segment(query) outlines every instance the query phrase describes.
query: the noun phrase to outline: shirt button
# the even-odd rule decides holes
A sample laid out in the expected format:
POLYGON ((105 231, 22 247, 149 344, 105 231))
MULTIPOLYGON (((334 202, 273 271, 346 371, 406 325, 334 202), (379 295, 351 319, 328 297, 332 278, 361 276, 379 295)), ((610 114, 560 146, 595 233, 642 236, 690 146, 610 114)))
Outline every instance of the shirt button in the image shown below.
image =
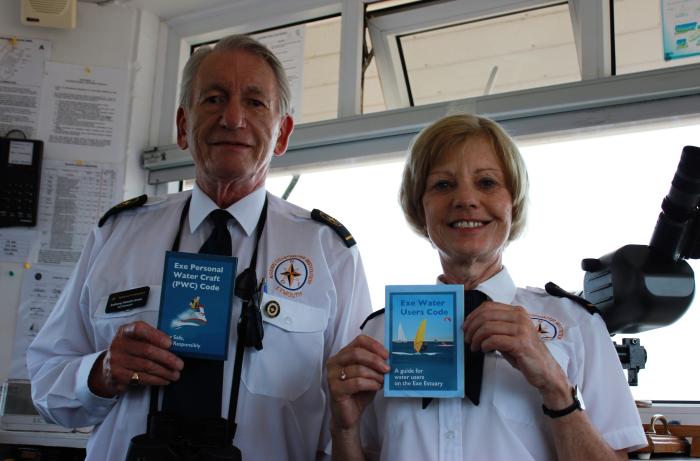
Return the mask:
POLYGON ((453 439, 455 436, 455 432, 451 430, 446 432, 445 437, 448 439, 453 439))

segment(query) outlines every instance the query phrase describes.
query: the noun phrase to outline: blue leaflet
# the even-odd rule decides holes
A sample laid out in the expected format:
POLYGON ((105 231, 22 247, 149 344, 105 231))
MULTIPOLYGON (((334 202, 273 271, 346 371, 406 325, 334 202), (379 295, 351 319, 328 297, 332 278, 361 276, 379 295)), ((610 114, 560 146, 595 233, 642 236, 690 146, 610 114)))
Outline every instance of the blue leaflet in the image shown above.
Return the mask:
POLYGON ((385 343, 389 352, 389 360, 390 372, 384 376, 384 395, 388 397, 464 397, 464 334, 461 328, 464 318, 464 287, 460 285, 414 285, 398 286, 386 286, 385 335, 385 343))
POLYGON ((170 350, 181 356, 221 360, 227 360, 232 301, 237 264, 237 258, 231 257, 167 251, 165 258, 158 327, 174 340, 170 350))

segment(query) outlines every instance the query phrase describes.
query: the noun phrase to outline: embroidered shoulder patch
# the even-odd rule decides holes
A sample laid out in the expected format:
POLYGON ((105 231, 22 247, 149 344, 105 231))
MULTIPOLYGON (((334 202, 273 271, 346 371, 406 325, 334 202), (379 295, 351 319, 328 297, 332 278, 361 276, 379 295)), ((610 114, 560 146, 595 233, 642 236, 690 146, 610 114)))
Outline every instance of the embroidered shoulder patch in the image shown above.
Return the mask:
POLYGON ((102 227, 109 218, 110 217, 116 215, 125 210, 137 208, 142 206, 146 203, 148 198, 146 194, 124 201, 116 205, 110 209, 102 216, 98 222, 98 227, 102 227))
POLYGON ((355 246, 356 242, 351 234, 346 227, 334 218, 318 209, 314 209, 311 213, 311 218, 314 220, 329 226, 339 235, 348 248, 355 246))
POLYGON ((577 296, 563 289, 557 285, 552 282, 548 282, 545 286, 545 291, 549 294, 556 297, 563 298, 561 297, 567 298, 582 306, 592 315, 596 313, 600 313, 596 306, 585 299, 579 296, 577 296))

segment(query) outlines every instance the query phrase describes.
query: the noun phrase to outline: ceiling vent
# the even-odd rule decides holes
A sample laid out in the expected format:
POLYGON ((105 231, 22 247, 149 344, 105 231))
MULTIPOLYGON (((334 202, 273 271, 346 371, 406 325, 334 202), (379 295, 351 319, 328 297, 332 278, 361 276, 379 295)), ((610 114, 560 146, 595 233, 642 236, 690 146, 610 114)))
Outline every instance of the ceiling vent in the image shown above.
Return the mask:
POLYGON ((22 24, 34 26, 49 27, 71 29, 76 27, 76 0, 21 0, 21 20, 22 24))

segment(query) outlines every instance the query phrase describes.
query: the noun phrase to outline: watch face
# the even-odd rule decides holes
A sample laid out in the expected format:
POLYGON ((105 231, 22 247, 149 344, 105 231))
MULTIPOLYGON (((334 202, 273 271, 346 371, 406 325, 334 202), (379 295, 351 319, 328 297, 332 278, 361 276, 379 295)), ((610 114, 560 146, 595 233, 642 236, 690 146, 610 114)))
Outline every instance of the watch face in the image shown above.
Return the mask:
POLYGON ((579 386, 575 386, 575 389, 576 393, 575 397, 578 401, 580 405, 581 410, 585 410, 585 404, 579 388, 577 387, 579 386))

